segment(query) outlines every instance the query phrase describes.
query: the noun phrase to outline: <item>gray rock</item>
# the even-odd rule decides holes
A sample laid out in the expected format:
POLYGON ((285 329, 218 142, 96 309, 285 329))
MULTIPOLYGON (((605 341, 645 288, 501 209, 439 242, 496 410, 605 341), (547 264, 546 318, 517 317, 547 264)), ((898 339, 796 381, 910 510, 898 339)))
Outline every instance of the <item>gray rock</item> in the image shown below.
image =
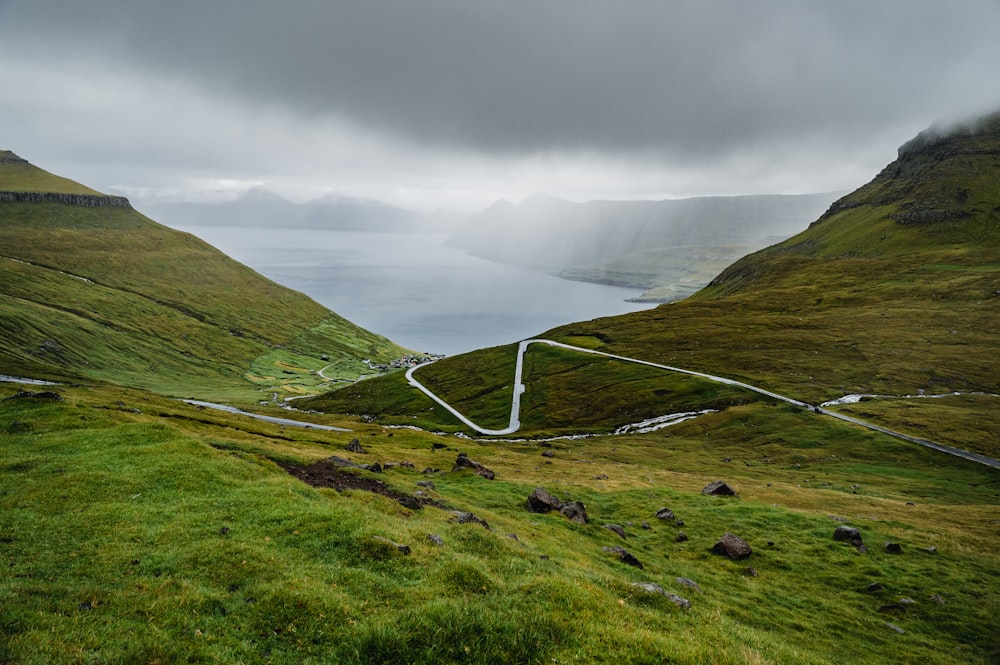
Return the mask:
POLYGON ((550 450, 546 450, 542 452, 542 456, 548 458, 553 458, 555 455, 554 451, 550 450))
POLYGON ((690 609, 690 603, 688 600, 674 594, 666 591, 659 585, 651 583, 633 583, 632 586, 648 593, 661 595, 665 597, 682 609, 690 609))
POLYGON ((572 501, 566 503, 560 508, 560 512, 572 521, 582 524, 589 524, 589 518, 587 514, 585 505, 579 501, 572 501))
POLYGON ((628 539, 627 538, 624 528, 620 525, 616 524, 606 524, 602 527, 615 533, 624 540, 628 539))
POLYGON ((428 537, 435 545, 440 546, 444 545, 443 539, 439 536, 435 534, 428 534, 428 537))
POLYGON ((703 488, 702 494, 717 496, 738 496, 736 492, 725 482, 721 480, 717 480, 710 483, 703 488))
POLYGON ((929 597, 929 599, 940 605, 945 605, 945 599, 939 594, 934 594, 929 597))
POLYGON ((678 584, 700 591, 700 586, 695 582, 687 578, 681 577, 676 577, 675 580, 678 584))
POLYGON ((713 546, 712 551, 718 554, 722 554, 733 560, 741 560, 749 557, 752 553, 752 549, 749 544, 737 536, 727 531, 722 538, 713 546))
POLYGON ((532 492, 527 499, 527 507, 530 512, 539 513, 547 513, 556 510, 560 510, 565 503, 548 493, 548 491, 541 487, 536 487, 532 492))
POLYGON ((679 543, 688 541, 689 539, 687 535, 684 531, 679 531, 674 541, 679 543))
POLYGON ((758 577, 758 573, 756 569, 753 567, 747 567, 744 571, 744 575, 748 576, 749 577, 758 577))
POLYGON ((640 527, 644 530, 650 530, 651 526, 648 521, 645 520, 641 522, 640 527))
POLYGON ((891 542, 886 542, 885 548, 888 553, 898 554, 902 554, 902 548, 899 543, 891 542))
POLYGON ((655 517, 661 520, 671 520, 675 519, 675 515, 671 509, 664 507, 656 511, 655 517))
POLYGON ((887 622, 885 622, 885 626, 891 630, 899 634, 905 634, 905 631, 897 625, 887 622))
POLYGON ((469 469, 475 471, 480 476, 492 481, 495 477, 494 472, 481 464, 472 460, 464 452, 459 454, 453 467, 452 472, 460 471, 465 469, 469 469))
POLYGON ((416 481, 416 485, 431 490, 436 490, 436 487, 433 482, 426 480, 416 481))
POLYGON ((866 591, 870 593, 881 591, 884 589, 883 584, 876 582, 870 584, 866 587, 866 591))
POLYGON ((408 555, 411 553, 411 549, 408 545, 396 543, 386 538, 379 536, 373 536, 372 538, 377 541, 385 543, 395 547, 398 551, 404 555, 408 555))
POLYGON ((469 512, 455 510, 452 512, 452 516, 448 521, 452 523, 462 524, 471 523, 479 524, 488 530, 492 530, 486 521, 469 512))
POLYGON ((353 438, 347 445, 345 448, 348 452, 363 454, 367 454, 367 450, 363 447, 358 438, 353 438))
POLYGON ((862 539, 859 530, 853 527, 842 525, 836 527, 833 537, 837 541, 846 541, 857 547, 862 546, 862 539))
POLYGON ((644 568, 643 564, 632 554, 620 546, 613 546, 611 547, 602 547, 603 551, 616 554, 619 560, 624 563, 641 569, 644 568))

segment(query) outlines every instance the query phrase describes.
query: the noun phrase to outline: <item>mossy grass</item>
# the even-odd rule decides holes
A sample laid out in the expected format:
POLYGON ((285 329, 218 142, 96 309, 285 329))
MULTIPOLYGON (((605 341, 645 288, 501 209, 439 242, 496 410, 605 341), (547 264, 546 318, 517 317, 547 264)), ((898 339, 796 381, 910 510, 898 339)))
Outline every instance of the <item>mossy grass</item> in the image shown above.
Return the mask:
MULTIPOLYGON (((120 387, 55 387, 63 401, 25 397, 0 401, 0 529, 7 573, 0 581, 3 659, 15 662, 257 661, 284 662, 678 662, 887 663, 920 659, 934 663, 992 662, 1000 652, 991 623, 1000 607, 999 568, 991 522, 1000 519, 1000 479, 993 471, 867 432, 848 437, 840 424, 783 406, 752 402, 651 434, 541 443, 498 444, 355 423, 353 432, 324 432, 272 425, 120 387), (308 487, 283 472, 275 461, 307 463, 333 454, 364 462, 412 462, 376 477, 408 493, 424 478, 434 482, 433 498, 483 519, 492 527, 454 523, 449 509, 406 509, 389 498, 355 490, 342 492, 308 487), (538 484, 562 498, 585 501, 592 524, 527 512, 524 498, 538 484), (726 530, 738 534, 755 547, 750 560, 735 563, 708 551, 726 530), (833 540, 834 515, 861 529, 869 553, 833 540), (468 472, 448 473, 457 453, 464 452, 497 472, 492 482, 468 472), (737 488, 740 498, 704 497, 699 488, 721 476, 737 488), (692 601, 689 611, 632 584, 651 582, 692 601), (625 565, 602 547, 622 545, 644 564, 643 570, 625 565), (685 525, 655 519, 655 511, 669 505, 685 525), (902 598, 917 601, 893 616, 878 611, 902 598), (362 439, 368 455, 342 449, 353 436, 362 439), (627 542, 602 527, 606 522, 625 525, 627 542), (889 540, 903 544, 902 555, 884 552, 889 540), (695 580, 700 591, 679 584, 678 577, 695 580), (405 556, 390 543, 411 545, 405 556), (445 469, 428 477, 422 467, 445 469), (883 591, 865 591, 875 581, 883 591)), ((0 384, 0 398, 12 397, 20 388, 0 384)))

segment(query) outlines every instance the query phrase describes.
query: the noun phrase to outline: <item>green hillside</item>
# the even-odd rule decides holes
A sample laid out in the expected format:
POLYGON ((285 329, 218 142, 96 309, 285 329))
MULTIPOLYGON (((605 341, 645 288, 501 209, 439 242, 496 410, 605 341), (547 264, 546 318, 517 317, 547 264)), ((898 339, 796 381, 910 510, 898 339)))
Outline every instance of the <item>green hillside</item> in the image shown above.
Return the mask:
MULTIPOLYGON (((996 455, 1000 384, 1000 187, 1000 115, 994 115, 974 125, 944 133, 928 130, 900 149, 898 158, 865 186, 836 202, 819 220, 797 236, 737 261, 697 294, 685 300, 646 311, 563 326, 539 336, 635 358, 731 377, 813 404, 851 394, 879 395, 842 409, 914 435, 996 455), (960 394, 933 400, 911 396, 960 394)), ((428 400, 419 395, 391 401, 388 410, 368 395, 406 393, 401 378, 387 377, 374 385, 358 386, 316 401, 317 406, 344 411, 349 400, 390 422, 402 421, 408 412, 428 417, 428 400)), ((459 376, 475 374, 492 365, 484 352, 476 352, 420 371, 423 380, 440 385, 442 397, 462 399, 459 376)), ((478 380, 478 393, 486 401, 510 388, 511 367, 504 366, 478 380)), ((633 399, 633 411, 662 411, 671 405, 641 392, 633 399)), ((587 392, 583 389, 566 402, 546 407, 560 413, 587 392)), ((628 421, 610 416, 602 421, 606 432, 628 421)), ((561 374, 567 386, 577 381, 572 372, 561 374)), ((440 426, 455 425, 455 420, 442 413, 440 426)))
POLYGON ((133 210, 125 199, 103 195, 43 171, 7 152, 0 159, 0 330, 0 373, 38 378, 98 379, 187 396, 253 397, 260 391, 297 392, 321 381, 310 372, 332 364, 328 376, 352 377, 369 370, 359 362, 365 358, 390 360, 404 351, 381 337, 357 327, 303 295, 268 280, 192 236, 161 226, 133 210))

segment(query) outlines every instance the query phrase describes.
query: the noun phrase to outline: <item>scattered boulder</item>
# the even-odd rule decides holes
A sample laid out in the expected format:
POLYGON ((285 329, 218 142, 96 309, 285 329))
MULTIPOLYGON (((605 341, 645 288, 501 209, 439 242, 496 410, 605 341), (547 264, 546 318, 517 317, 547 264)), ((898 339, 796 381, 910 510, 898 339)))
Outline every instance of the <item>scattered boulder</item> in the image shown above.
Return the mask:
POLYGON ((885 548, 888 553, 898 554, 902 554, 902 548, 899 543, 891 542, 886 542, 885 548))
POLYGON ((600 474, 595 476, 591 479, 596 480, 607 480, 610 478, 605 474, 600 474))
POLYGON ((939 594, 934 594, 929 597, 929 599, 940 605, 945 605, 945 599, 939 594))
POLYGON ((870 584, 866 587, 866 591, 870 593, 881 591, 884 589, 883 584, 876 582, 870 584))
POLYGON ((641 569, 644 568, 643 564, 633 555, 622 547, 618 546, 606 547, 601 548, 606 552, 616 554, 619 560, 624 563, 641 569))
POLYGON ((566 502, 561 508, 560 513, 573 521, 582 524, 589 524, 589 518, 586 511, 585 505, 579 501, 566 502))
POLYGON ((494 472, 481 464, 470 459, 465 452, 461 452, 458 456, 454 465, 452 472, 468 469, 474 470, 478 475, 492 481, 495 477, 494 472))
POLYGON ((679 531, 675 539, 675 542, 687 542, 689 539, 688 535, 683 531, 679 531))
POLYGON ((676 605, 682 609, 690 609, 690 603, 688 600, 674 594, 666 591, 659 585, 651 583, 633 583, 632 586, 641 590, 647 593, 663 595, 676 605))
POLYGON ((367 470, 374 473, 383 473, 383 467, 377 462, 366 466, 367 470))
POLYGON ((616 534, 624 540, 628 539, 627 538, 624 528, 620 525, 616 524, 606 524, 602 527, 609 530, 616 534))
POLYGON ((429 539, 437 546, 443 546, 444 542, 442 538, 435 534, 427 534, 429 539))
POLYGON ((367 454, 367 450, 363 447, 358 438, 353 438, 347 445, 345 448, 348 452, 363 454, 367 454))
POLYGON ((433 482, 425 480, 415 482, 417 486, 423 487, 429 490, 436 490, 436 487, 433 482))
POLYGON ((508 533, 510 534, 506 534, 506 537, 516 542, 520 542, 519 538, 516 533, 508 533))
POLYGON ((675 519, 675 515, 671 509, 664 507, 656 511, 655 517, 661 520, 671 520, 675 519))
POLYGON ((717 480, 710 483, 703 488, 702 494, 716 496, 738 496, 736 492, 725 482, 721 480, 717 480))
POLYGON ((488 530, 492 530, 486 521, 476 516, 471 512, 459 511, 455 510, 452 514, 453 515, 448 521, 452 523, 462 524, 471 523, 476 523, 481 525, 488 530))
POLYGON ((727 531, 722 538, 713 546, 712 551, 718 554, 722 554, 735 561, 747 558, 752 554, 752 549, 749 544, 737 536, 727 531))
POLYGON ((556 455, 555 454, 553 450, 546 450, 542 452, 542 456, 548 458, 552 458, 556 455))
POLYGON ((905 634, 905 631, 897 625, 887 622, 885 622, 885 626, 891 630, 899 634, 905 634))
POLYGON ((744 571, 744 575, 750 577, 758 577, 758 571, 753 567, 747 567, 744 571))
POLYGON ((937 548, 934 546, 929 546, 924 548, 924 551, 928 553, 933 554, 937 552, 937 548))
POLYGON ((837 526, 834 532, 834 540, 839 541, 845 541, 849 542, 856 547, 862 547, 862 540, 861 535, 858 529, 850 526, 842 525, 841 526, 837 526))
POLYGON ((640 523, 640 527, 644 530, 650 530, 651 526, 648 521, 644 520, 640 523))
POLYGON ((559 511, 565 503, 548 493, 548 491, 541 487, 536 487, 527 498, 527 507, 530 512, 539 513, 547 513, 554 510, 559 511))

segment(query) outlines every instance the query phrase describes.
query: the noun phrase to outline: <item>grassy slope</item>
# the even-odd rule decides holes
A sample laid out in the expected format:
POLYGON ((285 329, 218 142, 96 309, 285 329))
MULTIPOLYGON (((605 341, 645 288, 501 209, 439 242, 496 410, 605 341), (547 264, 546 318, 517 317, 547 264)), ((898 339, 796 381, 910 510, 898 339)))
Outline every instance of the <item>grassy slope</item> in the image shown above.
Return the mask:
MULTIPOLYGON (((19 399, 0 401, 0 530, 6 574, 0 579, 0 661, 21 663, 84 662, 549 663, 553 662, 802 663, 865 662, 988 663, 1000 656, 993 620, 1000 608, 1000 563, 994 547, 1000 488, 996 473, 874 434, 854 431, 785 407, 751 403, 655 434, 557 443, 549 459, 532 443, 497 446, 419 432, 355 424, 355 433, 330 433, 286 428, 192 407, 147 393, 113 388, 58 388, 66 400, 19 399), (409 493, 425 467, 449 468, 459 450, 497 471, 494 482, 466 473, 434 473, 432 496, 487 520, 492 528, 448 522, 451 512, 430 507, 415 512, 372 494, 311 489, 283 473, 273 460, 306 462, 336 454, 364 462, 413 462, 376 476, 409 493), (526 512, 523 500, 536 484, 587 504, 591 525, 526 512), (739 534, 755 548, 750 560, 734 563, 708 551, 725 530, 739 534), (862 529, 868 554, 832 540, 837 515, 862 529), (688 611, 631 587, 632 582, 653 582, 692 601, 688 611), (702 497, 700 487, 722 475, 739 490, 740 499, 702 497), (691 540, 675 543, 678 526, 652 517, 662 505, 673 508, 691 540), (644 571, 623 564, 600 548, 622 544, 644 564, 644 571), (370 454, 353 456, 342 448, 356 435, 370 454), (601 527, 607 523, 626 524, 627 542, 601 527), (903 554, 886 554, 883 542, 902 542, 903 554), (406 557, 378 537, 412 546, 406 557), (698 582, 698 592, 676 582, 678 576, 698 582), (445 545, 434 546, 426 534, 439 534, 445 545), (874 581, 884 590, 864 591, 874 581)), ((18 389, 0 384, 0 398, 18 389)))
MULTIPOLYGON (((916 140, 902 149, 900 158, 866 186, 837 202, 825 216, 800 235, 736 262, 693 298, 645 311, 562 326, 541 336, 623 355, 728 376, 814 404, 852 393, 899 395, 961 391, 1000 392, 1000 177, 1000 117, 994 117, 973 136, 960 135, 936 141, 916 140)), ((928 406, 927 419, 901 418, 898 410, 881 409, 874 418, 887 426, 1000 456, 995 429, 982 436, 981 409, 932 410, 929 400, 912 401, 915 410, 928 406)), ((481 351, 421 371, 421 381, 441 383, 446 399, 461 392, 447 386, 449 378, 483 365, 481 351)), ((504 390, 510 380, 507 367, 480 378, 483 394, 504 390)), ((670 405, 653 401, 635 406, 669 413, 670 405)), ((996 411, 1000 398, 984 398, 986 411, 996 411)), ((558 413, 568 405, 560 402, 550 407, 558 413)), ((623 423, 608 419, 609 428, 623 423)))
MULTIPOLYGON (((258 387, 275 389, 296 383, 281 374, 283 364, 310 371, 321 368, 320 354, 352 366, 355 375, 366 371, 360 358, 390 359, 404 352, 387 340, 351 324, 305 296, 270 281, 190 235, 163 227, 130 209, 75 206, 52 203, 4 203, 0 205, 0 329, 6 341, 0 353, 0 373, 48 377, 84 377, 122 382, 174 394, 250 398, 258 387), (263 367, 254 367, 254 384, 244 378, 255 358, 264 358, 263 367)), ((69 182, 27 164, 0 162, 0 191, 67 191, 69 182)))

